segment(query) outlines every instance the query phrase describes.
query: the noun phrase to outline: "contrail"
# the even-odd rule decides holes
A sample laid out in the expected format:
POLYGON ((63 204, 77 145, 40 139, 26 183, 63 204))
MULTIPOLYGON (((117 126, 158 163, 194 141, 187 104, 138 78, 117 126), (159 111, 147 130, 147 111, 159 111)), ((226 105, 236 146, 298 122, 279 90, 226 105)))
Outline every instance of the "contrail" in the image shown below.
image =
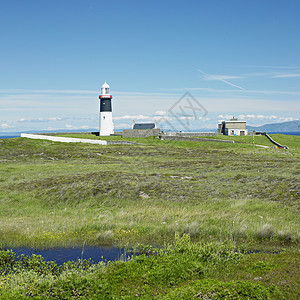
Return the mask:
POLYGON ((239 86, 229 82, 225 80, 219 78, 219 80, 229 85, 237 88, 241 90, 245 90, 245 89, 239 86))
POLYGON ((199 69, 198 70, 199 72, 206 76, 211 78, 215 80, 218 80, 224 83, 237 88, 241 90, 245 90, 245 89, 228 81, 215 76, 211 75, 208 74, 199 69))

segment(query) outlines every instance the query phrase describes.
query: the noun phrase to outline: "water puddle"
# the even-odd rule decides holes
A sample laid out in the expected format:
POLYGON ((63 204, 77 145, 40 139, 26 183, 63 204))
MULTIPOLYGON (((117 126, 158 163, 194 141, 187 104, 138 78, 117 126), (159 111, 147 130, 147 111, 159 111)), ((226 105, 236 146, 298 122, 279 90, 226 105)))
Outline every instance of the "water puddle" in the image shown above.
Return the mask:
MULTIPOLYGON (((23 247, 16 248, 10 249, 18 256, 22 254, 26 256, 31 256, 32 254, 41 255, 45 261, 55 261, 57 265, 61 265, 66 262, 71 261, 77 261, 80 259, 91 259, 95 263, 102 261, 106 261, 127 260, 132 257, 132 251, 128 250, 127 251, 123 248, 103 247, 98 247, 86 246, 84 247, 67 248, 59 247, 61 248, 43 249, 38 249, 23 247)), ((257 254, 261 253, 274 254, 279 254, 281 251, 272 251, 250 250, 243 254, 257 254)), ((135 254, 138 255, 138 253, 135 254)))
POLYGON ((68 261, 76 261, 79 259, 91 259, 95 263, 102 261, 108 261, 123 260, 127 259, 132 256, 130 253, 126 253, 125 249, 118 248, 104 247, 95 247, 85 246, 84 248, 80 247, 74 248, 62 248, 42 249, 44 250, 24 247, 16 248, 11 249, 17 256, 23 254, 26 256, 31 256, 32 254, 41 255, 44 257, 45 261, 56 261, 57 265, 61 265, 68 261))

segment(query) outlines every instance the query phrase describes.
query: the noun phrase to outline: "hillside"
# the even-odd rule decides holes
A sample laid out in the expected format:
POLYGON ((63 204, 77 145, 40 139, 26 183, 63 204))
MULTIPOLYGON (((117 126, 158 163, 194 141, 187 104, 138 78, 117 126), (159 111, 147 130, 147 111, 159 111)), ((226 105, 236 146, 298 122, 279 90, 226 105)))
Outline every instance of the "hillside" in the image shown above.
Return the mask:
POLYGON ((300 121, 298 120, 294 120, 296 121, 292 121, 280 123, 267 124, 260 126, 251 126, 247 125, 248 132, 249 131, 254 131, 273 132, 300 132, 300 121))

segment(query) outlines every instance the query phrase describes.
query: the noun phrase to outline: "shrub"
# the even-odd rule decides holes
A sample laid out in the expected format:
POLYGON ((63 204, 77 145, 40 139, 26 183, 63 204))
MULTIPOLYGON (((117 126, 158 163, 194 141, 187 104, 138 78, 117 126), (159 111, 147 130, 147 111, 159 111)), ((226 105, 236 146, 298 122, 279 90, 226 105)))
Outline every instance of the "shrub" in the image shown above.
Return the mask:
POLYGON ((9 272, 12 268, 15 263, 16 257, 15 253, 13 251, 9 250, 3 250, 1 251, 0 252, 0 274, 5 274, 9 272))
POLYGON ((274 234, 274 230, 272 226, 268 224, 264 224, 262 228, 257 233, 257 237, 261 240, 266 239, 270 239, 274 234))

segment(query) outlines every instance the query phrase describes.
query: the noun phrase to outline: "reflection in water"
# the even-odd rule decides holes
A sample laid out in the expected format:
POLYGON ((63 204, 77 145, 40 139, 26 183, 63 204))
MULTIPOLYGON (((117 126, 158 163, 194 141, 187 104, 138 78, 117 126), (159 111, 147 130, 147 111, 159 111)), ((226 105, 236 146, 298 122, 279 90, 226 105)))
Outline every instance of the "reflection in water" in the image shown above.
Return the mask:
POLYGON ((42 255, 46 261, 55 261, 59 266, 65 262, 70 261, 76 261, 79 259, 91 259, 95 263, 102 261, 111 261, 128 258, 129 254, 126 255, 125 249, 118 248, 98 247, 92 247, 84 246, 86 247, 68 248, 61 248, 45 249, 43 250, 23 247, 17 248, 12 249, 17 256, 23 254, 26 256, 30 256, 33 254, 42 255))

